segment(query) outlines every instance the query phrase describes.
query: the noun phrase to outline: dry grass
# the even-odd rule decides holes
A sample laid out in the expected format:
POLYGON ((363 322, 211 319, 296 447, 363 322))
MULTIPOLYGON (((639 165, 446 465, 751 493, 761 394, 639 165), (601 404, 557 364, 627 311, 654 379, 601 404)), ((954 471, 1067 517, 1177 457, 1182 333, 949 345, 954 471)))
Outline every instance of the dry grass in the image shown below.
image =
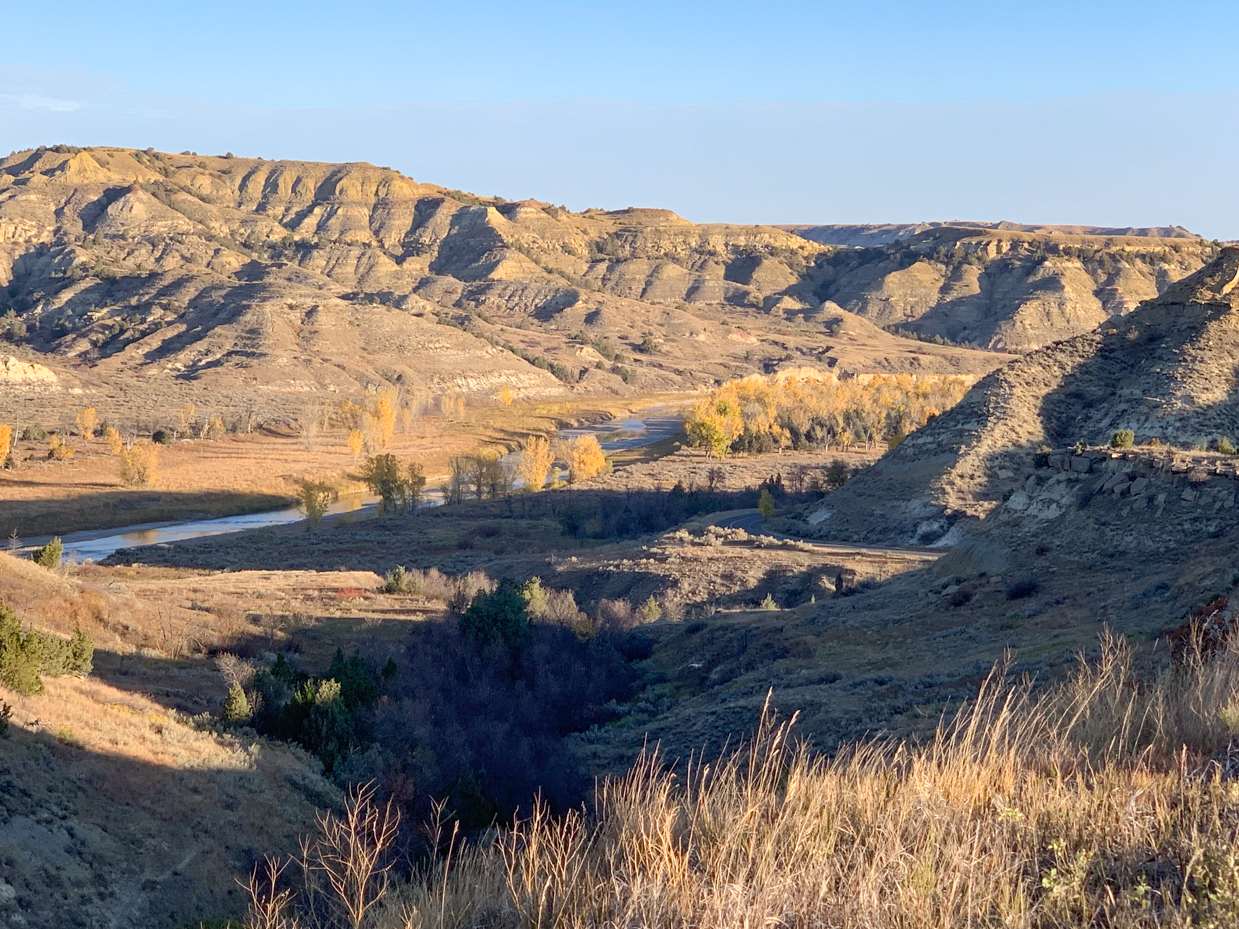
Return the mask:
POLYGON ((1206 754, 1228 739, 1239 665, 1235 651, 1209 664, 1190 662, 1143 688, 1132 680, 1127 646, 1108 638, 1100 663, 1082 667, 1071 683, 1039 698, 995 674, 973 704, 924 744, 865 743, 833 758, 815 757, 792 740, 792 727, 765 715, 751 743, 710 763, 696 762, 680 777, 654 751, 643 755, 627 776, 599 786, 594 814, 553 819, 540 809, 486 846, 456 847, 392 896, 375 925, 395 927, 464 926, 661 926, 1060 927, 1226 926, 1239 919, 1239 793, 1206 754))

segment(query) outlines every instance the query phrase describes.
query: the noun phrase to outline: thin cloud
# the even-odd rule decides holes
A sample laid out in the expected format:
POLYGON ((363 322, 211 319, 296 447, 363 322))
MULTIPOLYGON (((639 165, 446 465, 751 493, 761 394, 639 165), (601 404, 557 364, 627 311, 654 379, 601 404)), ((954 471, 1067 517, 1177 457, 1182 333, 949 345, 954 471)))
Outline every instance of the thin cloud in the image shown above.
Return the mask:
POLYGON ((83 104, 77 101, 28 93, 19 95, 5 94, 0 94, 0 101, 27 110, 44 110, 54 112, 72 112, 82 109, 83 104))

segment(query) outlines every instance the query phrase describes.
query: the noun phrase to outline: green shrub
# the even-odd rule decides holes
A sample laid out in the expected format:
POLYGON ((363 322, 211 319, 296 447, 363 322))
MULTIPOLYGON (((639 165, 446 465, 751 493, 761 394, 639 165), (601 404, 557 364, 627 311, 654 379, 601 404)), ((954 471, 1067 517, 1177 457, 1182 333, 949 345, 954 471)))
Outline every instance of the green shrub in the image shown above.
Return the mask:
POLYGON ((641 623, 646 624, 654 622, 661 618, 662 610, 653 595, 651 596, 636 610, 641 623))
POLYGON ((319 758, 328 774, 334 770, 336 764, 360 744, 356 731, 355 721, 342 696, 342 687, 338 681, 328 678, 315 678, 303 682, 284 709, 282 723, 287 735, 319 758))
POLYGON ((0 683, 21 695, 42 694, 44 687, 39 675, 41 664, 41 651, 33 633, 24 632, 10 608, 0 605, 0 683))
POLYGON ((377 701, 379 693, 379 682, 359 654, 355 653, 351 658, 345 659, 342 649, 338 647, 327 673, 327 677, 338 682, 340 687, 340 696, 347 708, 351 711, 362 709, 371 709, 377 701))
POLYGON ((426 483, 425 475, 420 465, 413 463, 402 469, 397 458, 390 454, 382 454, 368 459, 363 467, 361 476, 375 495, 380 497, 379 515, 398 515, 415 513, 421 502, 426 483))
POLYGON ((771 594, 767 594, 760 604, 758 608, 768 611, 775 611, 779 610, 779 607, 771 594))
POLYGON ((1129 429, 1122 429, 1115 432, 1111 441, 1111 446, 1117 449, 1124 449, 1131 448, 1134 443, 1134 432, 1129 429))
POLYGON ((524 585, 521 592, 526 603, 527 615, 539 618, 545 617, 549 611, 549 593, 542 584, 540 577, 534 576, 524 585))
POLYGON ((1230 455, 1236 454, 1235 446, 1225 436, 1217 440, 1215 444, 1215 450, 1221 454, 1230 455))
POLYGON ((36 551, 33 556, 35 563, 50 570, 54 570, 60 566, 63 554, 63 545, 60 537, 54 537, 51 541, 36 551))
POLYGON ((769 490, 765 488, 762 488, 758 506, 759 512, 763 519, 768 519, 774 516, 775 506, 773 498, 769 490))
POLYGON ((520 589, 512 579, 503 579, 493 593, 478 592, 460 619, 460 627, 465 638, 480 646, 498 638, 511 649, 515 650, 521 647, 529 637, 529 628, 526 601, 520 589))
POLYGON ((222 713, 222 719, 226 724, 242 725, 250 722, 253 716, 253 712, 248 699, 243 689, 239 683, 235 681, 230 684, 229 692, 224 703, 222 713))
POLYGON ((78 626, 71 639, 67 641, 54 635, 23 629, 11 607, 0 601, 0 683, 23 695, 39 694, 44 690, 40 675, 57 676, 73 673, 89 673, 93 664, 93 647, 89 636, 78 626))
POLYGON ((79 626, 76 626, 69 643, 70 666, 73 673, 88 674, 93 670, 93 642, 91 636, 79 626))
POLYGON ((21 436, 22 441, 43 442, 48 440, 49 435, 45 428, 40 424, 31 424, 23 429, 21 436))
POLYGON ((404 566, 398 565, 384 576, 384 583, 380 589, 381 593, 404 595, 421 595, 422 587, 419 577, 412 572, 408 571, 404 566))

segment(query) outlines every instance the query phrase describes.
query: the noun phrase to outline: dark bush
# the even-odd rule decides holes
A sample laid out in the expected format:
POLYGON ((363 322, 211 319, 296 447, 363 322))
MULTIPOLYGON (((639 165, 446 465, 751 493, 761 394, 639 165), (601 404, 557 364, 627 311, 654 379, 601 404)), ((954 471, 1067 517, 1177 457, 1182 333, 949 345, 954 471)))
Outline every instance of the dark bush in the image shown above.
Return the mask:
POLYGON ((171 433, 163 429, 156 429, 152 434, 152 442, 161 445, 171 445, 173 441, 171 433))
POLYGON ((508 821, 520 809, 528 811, 539 794, 557 812, 572 808, 587 798, 591 783, 566 736, 615 719, 615 703, 632 699, 636 674, 617 646, 627 637, 605 633, 583 641, 567 627, 540 623, 529 626, 528 635, 519 651, 512 651, 499 638, 480 648, 455 623, 419 623, 397 678, 389 684, 375 712, 374 737, 379 756, 358 778, 375 777, 406 806, 414 822, 425 817, 427 797, 446 797, 450 811, 468 829, 484 828, 495 820, 508 821))
POLYGON ((493 592, 482 591, 476 594, 468 608, 460 618, 460 629, 465 638, 478 647, 483 647, 497 639, 501 641, 511 650, 519 649, 529 637, 529 625, 526 609, 527 605, 519 586, 510 579, 504 579, 493 592))
POLYGON ((359 655, 346 659, 339 648, 325 676, 310 676, 297 673, 281 653, 270 668, 256 673, 251 684, 252 699, 246 698, 252 710, 254 726, 259 732, 299 744, 321 760, 326 772, 332 773, 341 762, 368 742, 372 728, 372 712, 380 691, 379 679, 359 655))
POLYGON ((1023 599, 1033 595, 1039 590, 1039 584, 1037 580, 1032 578, 1023 578, 1009 585, 1006 591, 1006 600, 1012 600, 1023 599))
POLYGON ((31 424, 23 429, 21 436, 21 440, 26 441, 42 442, 48 440, 49 435, 45 428, 40 424, 31 424))
POLYGON ((723 510, 756 507, 758 498, 758 491, 722 492, 696 488, 685 488, 680 482, 669 491, 639 491, 626 494, 618 501, 614 495, 602 496, 573 494, 574 500, 558 515, 563 534, 576 538, 628 538, 665 531, 693 517, 723 510))

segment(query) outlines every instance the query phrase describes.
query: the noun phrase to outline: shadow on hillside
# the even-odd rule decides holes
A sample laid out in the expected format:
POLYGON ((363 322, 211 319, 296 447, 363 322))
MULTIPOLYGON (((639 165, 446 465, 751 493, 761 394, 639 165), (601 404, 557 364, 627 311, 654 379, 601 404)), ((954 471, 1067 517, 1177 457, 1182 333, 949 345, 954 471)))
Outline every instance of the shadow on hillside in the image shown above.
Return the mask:
MULTIPOLYGON (((1 741, 0 798, 6 813, 0 824, 0 854, 6 887, 11 886, 25 926, 42 929, 103 924, 124 929, 170 929, 206 919, 242 918, 246 907, 244 890, 237 884, 264 855, 295 853, 298 835, 312 830, 314 808, 333 801, 336 792, 299 758, 284 752, 221 753, 207 737, 174 720, 141 720, 159 746, 117 738, 112 749, 86 748, 108 740, 108 717, 87 725, 12 724, 1 741)), ((143 713, 117 705, 96 705, 96 712, 117 719, 120 727, 143 713)))

